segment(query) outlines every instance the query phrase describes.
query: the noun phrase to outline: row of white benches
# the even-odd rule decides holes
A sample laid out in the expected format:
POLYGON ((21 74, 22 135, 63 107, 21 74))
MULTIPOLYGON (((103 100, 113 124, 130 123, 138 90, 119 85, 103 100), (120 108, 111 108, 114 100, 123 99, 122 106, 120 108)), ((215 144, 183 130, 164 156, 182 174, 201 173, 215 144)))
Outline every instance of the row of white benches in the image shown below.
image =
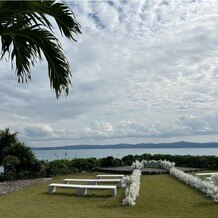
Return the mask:
POLYGON ((213 172, 215 173, 196 173, 195 176, 199 177, 206 176, 210 176, 218 173, 218 172, 213 172))
POLYGON ((89 189, 93 189, 110 190, 111 192, 111 196, 114 197, 117 195, 117 186, 109 185, 98 185, 98 183, 118 183, 118 187, 123 187, 122 180, 124 176, 125 175, 118 174, 120 175, 110 175, 106 174, 108 175, 98 175, 97 174, 96 179, 65 179, 63 180, 63 184, 59 183, 53 183, 48 186, 48 191, 49 193, 53 193, 55 192, 57 187, 60 188, 66 188, 70 189, 75 188, 78 196, 79 195, 82 196, 87 194, 87 190, 89 189), (76 184, 70 184, 70 182, 88 182, 88 185, 76 184), (110 179, 105 179, 105 178, 109 178, 110 179))
POLYGON ((204 179, 212 182, 211 179, 211 175, 218 174, 218 172, 213 172, 215 173, 196 173, 195 176, 201 179, 202 179, 203 176, 204 178, 204 179))

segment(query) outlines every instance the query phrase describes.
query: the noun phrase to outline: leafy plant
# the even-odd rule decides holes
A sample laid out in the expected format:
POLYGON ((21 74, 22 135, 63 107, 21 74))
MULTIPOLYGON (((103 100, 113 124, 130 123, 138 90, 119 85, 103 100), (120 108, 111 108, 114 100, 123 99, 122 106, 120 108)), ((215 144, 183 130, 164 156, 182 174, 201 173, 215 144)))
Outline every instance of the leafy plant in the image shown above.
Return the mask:
POLYGON ((15 157, 17 156, 7 155, 9 156, 4 157, 2 161, 2 164, 4 167, 5 172, 14 172, 16 167, 16 166, 20 164, 20 162, 19 158, 15 157))
POLYGON ((17 134, 19 133, 15 132, 10 132, 9 128, 5 128, 4 130, 0 130, 0 165, 2 165, 2 160, 4 157, 2 153, 2 152, 5 148, 9 147, 13 144, 17 142, 18 142, 17 134))
POLYGON ((17 142, 9 147, 5 148, 3 152, 3 156, 5 153, 5 157, 7 155, 11 155, 15 156, 20 160, 20 164, 16 166, 16 170, 17 172, 25 170, 27 170, 31 169, 32 164, 36 162, 36 158, 30 147, 28 147, 25 143, 17 142))

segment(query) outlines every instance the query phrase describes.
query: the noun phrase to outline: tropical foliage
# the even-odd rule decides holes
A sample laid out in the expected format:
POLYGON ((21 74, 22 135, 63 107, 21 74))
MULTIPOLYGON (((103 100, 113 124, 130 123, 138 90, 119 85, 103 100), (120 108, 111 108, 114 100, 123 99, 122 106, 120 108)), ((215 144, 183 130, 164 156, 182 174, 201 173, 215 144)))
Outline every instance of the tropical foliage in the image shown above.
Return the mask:
POLYGON ((4 130, 0 130, 0 166, 2 163, 2 161, 5 156, 3 156, 3 150, 11 146, 11 145, 16 143, 17 141, 18 143, 17 134, 19 133, 15 132, 11 133, 9 129, 10 128, 5 128, 4 130))
POLYGON ((9 155, 5 157, 4 157, 2 161, 2 166, 3 164, 6 173, 9 172, 14 172, 16 170, 15 167, 20 164, 20 160, 15 156, 9 155))
POLYGON ((18 82, 26 82, 31 79, 31 71, 30 67, 35 64, 37 59, 41 60, 43 56, 46 58, 48 65, 48 73, 50 81, 50 86, 55 90, 57 98, 63 90, 67 96, 68 92, 71 83, 70 78, 71 74, 69 65, 59 40, 54 34, 52 22, 51 18, 53 18, 59 29, 62 35, 73 41, 76 41, 75 36, 77 34, 81 34, 81 29, 71 9, 63 2, 55 2, 55 0, 37 0, 35 1, 0 1, 0 26, 1 48, 2 52, 1 59, 8 54, 10 61, 15 64, 16 71, 18 82))
POLYGON ((16 167, 16 172, 18 172, 22 171, 29 170, 36 161, 36 158, 30 147, 28 147, 25 143, 17 142, 8 147, 3 150, 3 156, 8 156, 8 155, 17 157, 18 158, 20 162, 16 167))
POLYGON ((26 178, 33 177, 33 171, 37 176, 37 174, 41 169, 37 170, 36 166, 37 162, 37 160, 33 152, 30 147, 29 147, 24 143, 20 142, 17 137, 18 132, 12 133, 7 127, 5 130, 1 130, 0 133, 0 165, 4 165, 4 171, 3 175, 1 175, 0 179, 3 180, 10 180, 20 178, 26 178))

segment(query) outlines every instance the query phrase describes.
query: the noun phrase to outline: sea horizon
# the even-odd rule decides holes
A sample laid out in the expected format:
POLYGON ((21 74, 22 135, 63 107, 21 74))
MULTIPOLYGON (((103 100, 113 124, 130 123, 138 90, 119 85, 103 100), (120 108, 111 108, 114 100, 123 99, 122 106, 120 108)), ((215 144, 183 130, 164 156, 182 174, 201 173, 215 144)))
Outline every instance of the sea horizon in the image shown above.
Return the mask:
POLYGON ((54 146, 50 146, 36 147, 32 146, 30 147, 34 150, 61 150, 84 149, 124 149, 149 148, 218 148, 218 142, 202 142, 204 143, 199 142, 179 141, 175 142, 167 143, 139 143, 135 144, 127 143, 109 144, 103 145, 97 145, 93 144, 89 145, 84 144, 78 145, 70 145, 54 146))
POLYGON ((208 156, 213 155, 218 156, 218 148, 137 148, 127 149, 121 148, 113 149, 107 148, 109 149, 67 149, 69 150, 64 149, 50 150, 51 149, 37 150, 33 150, 34 153, 39 160, 46 160, 50 161, 60 159, 64 159, 85 158, 92 158, 90 157, 98 158, 102 158, 110 156, 112 156, 115 158, 121 158, 127 155, 141 155, 145 153, 154 154, 160 154, 181 155, 191 155, 195 156, 199 155, 202 156, 206 155, 208 156))

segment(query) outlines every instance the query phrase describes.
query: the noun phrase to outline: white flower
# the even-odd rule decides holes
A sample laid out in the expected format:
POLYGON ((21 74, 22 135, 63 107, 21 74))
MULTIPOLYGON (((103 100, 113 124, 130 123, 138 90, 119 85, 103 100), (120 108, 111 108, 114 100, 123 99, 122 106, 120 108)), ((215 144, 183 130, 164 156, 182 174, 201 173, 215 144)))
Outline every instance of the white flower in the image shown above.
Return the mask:
POLYGON ((133 181, 131 177, 129 176, 127 176, 123 178, 123 182, 124 186, 129 187, 132 183, 133 181))
POLYGON ((212 174, 211 177, 211 181, 212 181, 214 185, 218 186, 218 173, 214 174, 212 174))
POLYGON ((131 167, 131 168, 136 169, 140 169, 144 166, 142 162, 140 162, 137 160, 134 162, 133 163, 131 167))
POLYGON ((124 183, 126 187, 125 192, 125 197, 122 201, 124 206, 133 206, 135 205, 135 201, 138 196, 139 196, 140 182, 141 173, 140 168, 142 168, 144 163, 137 161, 133 163, 132 168, 134 169, 132 174, 131 176, 127 176, 123 179, 123 183, 124 183))
POLYGON ((201 191, 207 195, 213 198, 215 202, 218 202, 218 187, 214 184, 211 183, 207 181, 202 180, 197 177, 195 177, 189 174, 182 172, 184 171, 179 170, 174 167, 170 169, 170 174, 176 177, 180 180, 201 191))
POLYGON ((123 205, 128 206, 134 206, 135 205, 135 201, 134 203, 133 199, 129 198, 126 198, 122 200, 123 204, 123 205))
POLYGON ((145 167, 160 168, 166 169, 169 170, 176 165, 174 164, 176 163, 168 161, 164 160, 165 161, 161 160, 143 160, 142 162, 144 166, 145 167))

